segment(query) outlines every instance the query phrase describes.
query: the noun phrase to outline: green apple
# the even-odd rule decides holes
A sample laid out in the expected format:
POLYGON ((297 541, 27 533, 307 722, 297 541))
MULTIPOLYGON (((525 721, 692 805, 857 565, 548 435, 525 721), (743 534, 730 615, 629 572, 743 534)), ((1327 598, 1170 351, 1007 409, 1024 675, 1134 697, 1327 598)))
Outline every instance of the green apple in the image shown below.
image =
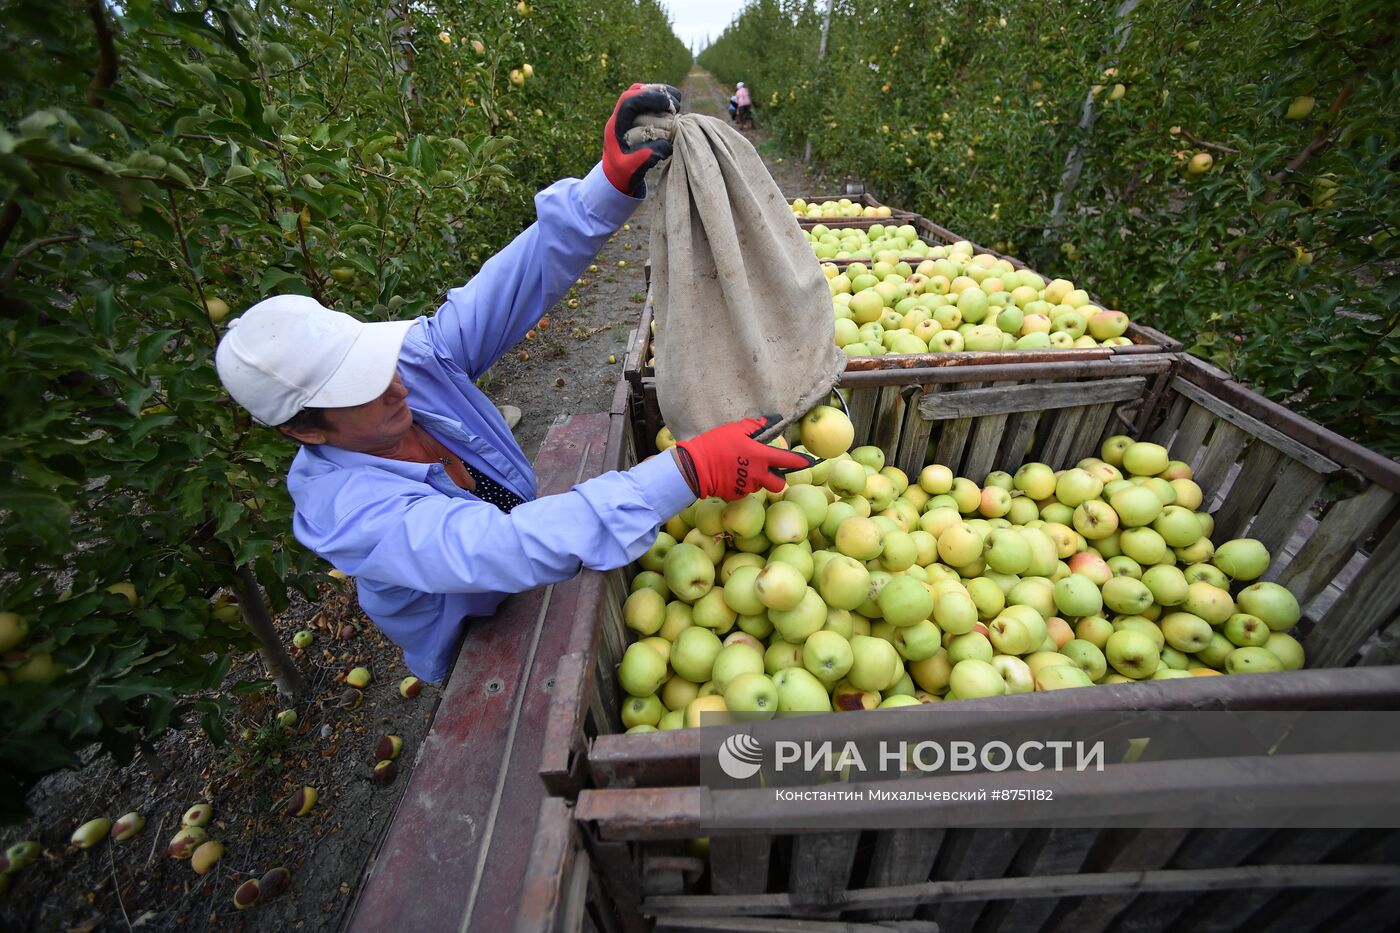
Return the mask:
POLYGON ((764 655, 765 671, 771 676, 784 669, 802 666, 802 645, 787 642, 775 636, 775 640, 770 643, 764 655))
POLYGON ((870 518, 857 516, 846 518, 836 529, 833 540, 836 548, 840 553, 859 561, 866 561, 878 558, 882 551, 883 532, 878 522, 870 518))
POLYGON ((1167 545, 1177 549, 1194 544, 1203 537, 1203 530, 1200 522, 1195 513, 1188 509, 1174 505, 1165 506, 1160 515, 1153 521, 1152 526, 1161 536, 1167 545))
POLYGON ((655 694, 644 697, 629 696, 622 705, 621 718, 623 725, 629 729, 641 725, 656 727, 665 711, 661 701, 655 694))
POLYGON ((1264 646, 1268 651, 1279 659, 1284 669, 1289 671, 1302 669, 1305 662, 1304 650, 1300 643, 1290 635, 1282 632, 1271 632, 1264 646))
POLYGON ((1020 655, 1030 653, 1038 648, 1043 640, 1034 638, 1034 634, 1020 617, 1004 613, 995 618, 988 626, 990 640, 996 652, 1009 655, 1020 655))
POLYGON ((676 674, 667 679, 660 691, 660 697, 667 710, 682 710, 694 699, 699 695, 700 684, 689 681, 676 674))
POLYGON ((1159 653, 1160 658, 1163 664, 1171 668, 1179 670, 1187 670, 1191 664, 1192 658, 1185 653, 1168 645, 1163 647, 1159 653))
POLYGON ((1218 632, 1214 632, 1207 647, 1196 652, 1196 657, 1205 664, 1214 669, 1223 669, 1227 658, 1238 646, 1234 645, 1227 637, 1218 632))
POLYGON ((663 570, 663 562, 666 555, 677 543, 676 539, 664 531, 658 533, 656 538, 648 549, 639 559, 639 563, 644 569, 659 572, 663 570))
POLYGON ((934 599, 933 618, 943 632, 959 635, 971 632, 979 619, 978 607, 966 592, 944 592, 934 599))
POLYGON ((838 495, 844 497, 859 495, 865 488, 867 475, 865 467, 853 460, 846 459, 834 461, 826 484, 838 495))
POLYGON ((1103 485, 1101 480, 1084 470, 1073 468, 1060 474, 1056 483, 1055 496, 1059 503, 1071 509, 1089 500, 1097 497, 1101 493, 1103 485))
POLYGON ((726 708, 731 711, 746 714, 743 719, 769 718, 779 710, 778 690, 773 680, 762 673, 746 672, 736 676, 729 683, 723 694, 726 708))
POLYGON ((827 607, 816 590, 805 586, 803 595, 797 606, 790 610, 782 610, 769 607, 768 616, 775 629, 785 641, 795 644, 801 644, 810 635, 823 629, 827 619, 827 607))
POLYGON ((723 647, 721 640, 714 632, 706 628, 691 626, 682 630, 674 641, 670 658, 670 664, 675 673, 692 682, 702 684, 711 679, 714 662, 723 647))
POLYGON ((1006 595, 1006 604, 1028 606, 1036 610, 1042 619, 1055 615, 1057 611, 1055 599, 1055 584, 1043 577, 1024 577, 1006 595))
POLYGON ((1138 561, 1126 555, 1122 555, 1106 560, 1113 577, 1129 577, 1136 580, 1140 580, 1143 574, 1142 566, 1138 561))
MULTIPOLYGON (((968 580, 964 589, 976 608, 979 620, 987 620, 993 618, 1003 610, 1007 602, 1007 596, 996 581, 988 577, 982 576, 968 580)), ((954 631, 946 628, 945 631, 954 631)))
POLYGON ((1155 602, 1162 606, 1174 606, 1182 604, 1187 598, 1189 584, 1183 572, 1176 567, 1168 565, 1151 566, 1143 573, 1142 581, 1152 593, 1155 602))
POLYGON ((899 653, 908 661, 917 661, 929 658, 942 649, 942 633, 934 622, 924 619, 911 626, 897 629, 895 633, 894 644, 899 653))
POLYGON ((1109 501, 1112 507, 1119 517, 1121 525, 1125 528, 1135 528, 1149 525, 1158 518, 1163 508, 1160 498, 1147 487, 1130 485, 1113 493, 1109 501))
POLYGON ((854 615, 848 610, 828 606, 827 617, 822 630, 834 632, 849 640, 854 633, 855 620, 854 615))
POLYGON ((896 667, 902 671, 902 663, 896 650, 890 642, 883 639, 868 636, 854 635, 850 641, 853 660, 846 677, 847 681, 862 691, 883 691, 899 678, 890 676, 896 667))
POLYGON ((1090 641, 1075 638, 1060 649, 1060 653, 1069 658, 1071 662, 1085 672, 1091 681, 1096 681, 1102 678, 1107 673, 1107 661, 1102 649, 1090 641))
POLYGON ((849 418, 839 409, 824 405, 817 405, 800 420, 799 429, 801 445, 821 459, 831 459, 848 451, 854 438, 854 428, 849 418))
POLYGON ((1047 464, 1035 462, 1025 464, 1017 470, 1013 478, 1014 488, 1023 491, 1029 499, 1038 501, 1046 499, 1054 495, 1056 487, 1056 478, 1054 472, 1047 464))
POLYGON ((625 651, 618 670, 619 683, 628 694, 634 697, 646 697, 655 694, 667 677, 667 661, 651 648, 643 644, 633 643, 625 651))
POLYGON ((1210 624, 1200 617, 1189 612, 1175 612, 1167 615, 1162 619, 1159 626, 1167 644, 1176 649, 1185 653, 1195 653, 1206 648, 1210 643, 1213 632, 1210 624))
MULTIPOLYGON (((1176 560, 1189 565, 1211 560, 1214 554, 1214 546, 1206 536, 1203 529, 1203 535, 1190 545, 1183 547, 1177 547, 1173 549, 1176 560)), ((1199 522, 1200 516, 1196 516, 1199 522)))
POLYGON ((1199 563, 1188 566, 1184 572, 1187 583, 1205 582, 1222 589, 1228 590, 1230 586, 1229 578, 1218 568, 1208 563, 1199 563))
POLYGON ((818 529, 824 521, 830 506, 825 490, 813 484, 792 484, 792 477, 796 474, 788 474, 789 484, 783 494, 783 501, 793 502, 801 508, 811 529, 818 529))
POLYGON ((663 576, 659 572, 645 570, 638 573, 633 579, 629 588, 629 593, 635 593, 644 588, 653 590, 665 600, 671 595, 669 588, 666 584, 663 576))
POLYGON ((1239 593, 1239 610, 1261 618, 1273 632, 1285 632, 1292 628, 1300 619, 1301 609, 1295 597, 1287 588, 1273 582, 1260 582, 1249 585, 1239 593))
POLYGON ((1088 577, 1077 573, 1072 573, 1055 583, 1054 600, 1056 608, 1067 617, 1076 618, 1096 615, 1102 610, 1103 602, 1099 587, 1088 577))
POLYGON ((895 576, 879 591, 878 602, 883 618, 892 625, 899 627, 909 626, 929 618, 934 610, 934 598, 924 584, 909 576, 895 576))
POLYGON ((963 634, 953 636, 946 645, 950 662, 955 665, 961 660, 970 659, 976 659, 990 662, 994 653, 992 644, 987 635, 974 631, 963 634))
POLYGON ((771 614, 774 611, 790 611, 796 609, 803 600, 808 588, 802 573, 790 564, 780 561, 776 562, 770 561, 758 574, 754 582, 755 593, 758 599, 770 612, 770 619, 776 623, 771 614))
POLYGON ((1078 666, 1072 664, 1056 665, 1044 668, 1036 676, 1035 680, 1036 690, 1043 691, 1092 686, 1093 682, 1088 674, 1078 666))
POLYGON ((1203 582, 1188 584, 1186 598, 1181 605, 1184 611, 1198 616, 1213 626, 1223 625, 1229 617, 1236 612, 1235 603, 1228 591, 1203 582))
POLYGON ((1009 655, 997 655, 992 659, 991 663, 1001 677, 1006 686, 1006 694, 1015 695, 1033 692, 1035 688, 1034 676, 1028 664, 1020 658, 1009 655))
POLYGON ((1125 452, 1134 442, 1131 437, 1124 435, 1115 435, 1106 439, 1102 444, 1100 450, 1100 456, 1106 462, 1116 466, 1122 466, 1125 452))
POLYGON ((773 632, 773 626, 767 615, 766 610, 754 615, 743 615, 739 616, 736 623, 739 630, 761 641, 767 639, 773 632))
POLYGON ((715 576, 715 565, 698 546, 686 543, 677 543, 667 551, 662 563, 662 571, 668 586, 679 599, 692 603, 713 588, 715 576))
POLYGON ((1104 652, 1109 663, 1117 671, 1125 676, 1139 680, 1150 676, 1160 664, 1159 648, 1155 642, 1143 632, 1129 629, 1116 631, 1108 638, 1104 652))
POLYGON ((727 505, 726 501, 718 497, 710 497, 697 501, 692 527, 702 535, 711 537, 723 534, 725 530, 723 526, 723 513, 727 505))
POLYGON ((933 496, 948 493, 952 487, 954 476, 953 471, 946 466, 935 464, 929 464, 921 470, 918 479, 918 485, 926 492, 933 496))
POLYGON ((1126 615, 1138 614, 1154 603, 1151 590, 1139 580, 1126 576, 1115 576, 1102 586, 1103 603, 1114 612, 1126 615))
POLYGON ((845 520, 858 514, 853 505, 843 501, 835 501, 828 506, 826 516, 821 523, 819 529, 828 540, 834 541, 836 531, 845 520))
POLYGON ((1008 574, 1019 574, 1026 571, 1031 562, 1031 548, 1030 539, 1014 528, 999 528, 993 530, 986 536, 983 554, 983 558, 989 568, 999 573, 1008 574))
POLYGON ((1225 667, 1227 674, 1262 673, 1279 672, 1285 669, 1281 660, 1264 647, 1240 647, 1234 649, 1227 657, 1225 667))
POLYGON ((656 727, 659 731, 669 731, 685 728, 685 709, 677 709, 666 712, 661 718, 656 727))
POLYGON ((747 672, 763 673, 764 669, 763 653, 746 644, 736 643, 722 646, 712 665, 711 679, 719 692, 723 693, 731 681, 740 674, 747 672))
POLYGON ((802 574, 804 581, 810 582, 814 574, 815 566, 814 554, 809 541, 805 539, 799 543, 785 543, 776 545, 769 553, 769 562, 780 562, 789 564, 798 570, 802 574))
POLYGON ((1102 650, 1106 644, 1108 638, 1115 630, 1111 622, 1101 615, 1093 615, 1079 619, 1074 628, 1074 637, 1091 643, 1102 650))
POLYGON ((834 684, 847 675, 855 661, 849 640, 836 632, 823 629, 808 636, 802 646, 803 667, 824 683, 834 684))
POLYGON ((734 612, 744 616, 754 616, 765 612, 766 608, 757 595, 755 584, 760 571, 759 567, 746 564, 735 569, 723 585, 723 597, 725 602, 734 612))
POLYGON ((1112 507, 1098 499, 1092 499, 1079 504, 1075 509, 1073 515, 1073 523, 1076 530, 1088 540, 1093 541, 1109 537, 1119 529, 1119 517, 1112 507))
POLYGON ((959 698, 966 699, 1001 696, 1007 692, 1007 685, 995 667, 987 660, 968 658, 955 663, 949 677, 950 688, 959 698))
POLYGON ((779 671, 771 677, 778 693, 778 712, 829 712, 833 709, 827 689, 813 674, 801 667, 791 667, 779 671))
POLYGON ((1170 459, 1168 451, 1160 445, 1144 442, 1135 442, 1124 450, 1121 464, 1126 471, 1134 475, 1143 476, 1156 476, 1166 470, 1170 459))
POLYGON ((938 553, 941 560, 952 567, 965 567, 980 559, 985 551, 985 537, 966 523, 960 523, 946 527, 938 537, 938 553))
POLYGON ((762 502, 756 495, 749 495, 725 504, 720 514, 720 523, 723 531, 735 537, 753 537, 763 531, 766 511, 762 502))
POLYGON ((1188 671, 1184 670, 1175 669, 1168 666, 1160 666, 1148 679, 1155 680, 1180 679, 1193 677, 1188 671))
POLYGON ((841 711, 852 711, 872 709, 877 708, 882 699, 881 692, 874 690, 863 690, 855 686, 848 680, 843 680, 834 687, 831 694, 831 703, 834 710, 841 711))
POLYGON ((1157 624, 1144 616, 1137 615, 1133 616, 1118 616, 1113 619, 1114 631, 1133 630, 1146 634, 1153 642, 1159 652, 1165 645, 1165 637, 1157 624))
POLYGON ((714 630, 718 634, 723 635, 730 631, 737 618, 737 613, 726 602, 724 589, 714 588, 696 600, 692 607, 692 621, 694 625, 714 630))
POLYGON ((945 648, 940 648, 933 656, 919 661, 913 661, 908 666, 908 671, 918 687, 931 693, 940 693, 947 689, 952 663, 945 648))
POLYGON ((1271 631, 1261 619, 1246 613, 1236 613, 1227 619, 1221 630, 1228 640, 1238 647, 1267 647, 1271 631))

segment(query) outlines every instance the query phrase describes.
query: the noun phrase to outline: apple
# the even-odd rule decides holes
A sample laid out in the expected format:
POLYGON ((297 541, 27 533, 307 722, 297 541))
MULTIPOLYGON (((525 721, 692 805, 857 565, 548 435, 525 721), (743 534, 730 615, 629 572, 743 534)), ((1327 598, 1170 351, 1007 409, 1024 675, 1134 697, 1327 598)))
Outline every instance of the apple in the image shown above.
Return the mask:
POLYGON ((1098 499, 1090 499, 1078 505, 1075 509, 1073 517, 1074 526, 1078 532, 1091 541, 1107 537, 1117 531, 1119 526, 1119 517, 1116 511, 1106 503, 1098 499))
POLYGON ((684 713, 684 727, 689 728, 731 722, 733 718, 723 715, 728 711, 723 695, 699 696, 686 706, 684 713))
POLYGON ((1184 653, 1194 653, 1206 648, 1210 643, 1213 632, 1210 624, 1200 617, 1188 612, 1175 612, 1165 616, 1160 623, 1160 628, 1167 644, 1184 653))
POLYGON ((1175 494, 1175 504, 1194 511, 1200 508, 1204 498, 1203 490, 1192 480, 1183 478, 1167 480, 1175 494))
POLYGON ((843 498, 860 495, 866 486, 867 474, 865 467, 853 460, 841 459, 833 463, 826 483, 833 491, 843 498))
POLYGON ((846 519, 838 526, 833 540, 836 548, 840 553, 859 561, 868 561, 879 557, 883 549, 883 533, 877 521, 856 515, 846 519))
POLYGON ((954 567, 967 567, 981 558, 985 550, 985 537, 966 523, 948 526, 939 536, 937 548, 939 556, 947 565, 954 567))
POLYGON ((1006 685, 1006 694, 1015 695, 1033 692, 1035 688, 1034 676, 1029 666, 1020 658, 1009 655, 997 655, 992 660, 991 664, 1006 685))
POLYGON ((1165 565, 1158 565, 1147 568, 1141 579, 1152 593, 1155 603, 1162 606, 1174 606, 1182 604, 1187 598, 1189 584, 1184 573, 1175 566, 1165 565))
POLYGON ((773 610, 784 611, 792 611, 802 603, 808 589, 805 578, 798 569, 787 563, 769 561, 754 579, 754 588, 757 600, 770 610, 770 621, 777 622, 771 615, 773 610))
POLYGON ((892 685, 899 678, 890 676, 897 667, 902 674, 902 662, 896 650, 890 642, 880 638, 857 635, 850 640, 853 661, 845 680, 861 691, 881 691, 892 685))
POLYGON ((801 644, 812 634, 823 629, 827 618, 827 607, 816 590, 808 586, 804 588, 803 594, 797 606, 790 610, 782 610, 769 607, 768 616, 775 629, 785 641, 795 644, 801 644))
POLYGON ((675 538, 663 531, 658 533, 656 538, 648 549, 639 559, 639 563, 644 569, 659 572, 663 570, 663 561, 665 556, 677 543, 675 538))
POLYGON ((627 693, 634 697, 646 697, 655 693, 666 679, 667 669, 667 660, 651 648, 643 644, 635 643, 627 648, 619 665, 618 674, 620 684, 627 693))
POLYGON ((1038 648, 1044 639, 1035 637, 1032 631, 1020 617, 1004 613, 989 623, 990 640, 997 653, 1011 655, 1019 655, 1031 653, 1038 648))
POLYGON ((993 486, 982 489, 978 512, 982 515, 989 518, 997 518, 1005 516, 1010 510, 1012 498, 1009 492, 1001 488, 993 486))
POLYGON ((773 680, 762 673, 754 672, 746 672, 736 676, 729 683, 723 694, 726 708, 731 711, 745 713, 744 719, 770 718, 779 710, 779 701, 778 690, 773 680))
POLYGON ((951 469, 946 466, 935 464, 929 464, 922 469, 918 478, 918 485, 926 492, 932 496, 948 493, 952 487, 954 475, 951 469))
POLYGON ((832 706, 826 687, 809 671, 801 667, 784 668, 772 676, 772 680, 777 689, 778 703, 778 712, 831 712, 832 706))
POLYGON ((940 648, 934 655, 919 661, 912 661, 908 666, 908 670, 915 683, 922 689, 931 693, 940 693, 947 689, 952 667, 952 663, 946 650, 940 648))
POLYGON ((700 684, 689 681, 677 675, 672 675, 664 684, 660 692, 660 697, 667 710, 683 710, 688 703, 699 695, 700 684))
POLYGON ((992 530, 986 537, 983 554, 983 558, 989 568, 999 573, 1008 574, 1020 574, 1029 567, 1031 558, 1031 541, 1019 531, 1011 528, 992 530))
POLYGON ((1154 643, 1159 653, 1166 645, 1165 638, 1159 626, 1148 617, 1140 615, 1132 616, 1116 616, 1113 621, 1114 631, 1131 630, 1138 631, 1147 635, 1154 643))
POLYGON ((1229 579, 1219 568, 1207 563, 1198 563, 1187 567, 1185 574, 1188 583, 1205 582, 1222 589, 1229 589, 1230 584, 1229 579))
POLYGON ((854 428, 849 418, 841 410, 825 405, 819 405, 806 414, 799 423, 800 444, 820 459, 828 459, 836 457, 848 451, 854 439, 854 428))
POLYGON ((726 603, 724 590, 720 588, 713 588, 692 605, 692 621, 693 625, 714 630, 717 634, 723 635, 731 630, 737 618, 737 613, 726 603))
POLYGON ((1123 629, 1113 633, 1107 640, 1104 652, 1109 663, 1117 671, 1125 676, 1138 680, 1148 677, 1155 671, 1160 662, 1158 645, 1143 632, 1130 629, 1123 629))
POLYGON ((1076 468, 1062 472, 1057 480, 1055 494, 1059 503, 1072 509, 1083 503, 1098 496, 1102 490, 1102 481, 1086 471, 1076 468))
POLYGON ((1300 643, 1290 635, 1282 632, 1271 632, 1264 646, 1269 652, 1279 659, 1284 669, 1289 671, 1302 669, 1305 662, 1304 650, 1300 643))
POLYGON ((1218 632, 1214 632, 1207 647, 1198 651, 1195 656, 1202 662, 1214 668, 1223 668, 1230 653, 1237 648, 1227 637, 1218 632))
POLYGON ((1056 478, 1053 470, 1044 463, 1033 462, 1025 464, 1014 473, 1013 482, 1014 488, 1022 491, 1032 500, 1043 500, 1053 495, 1056 487, 1056 478))
MULTIPOLYGON (((1047 635, 1054 643, 1057 651, 1075 637, 1074 630, 1065 619, 1057 617, 1051 617, 1044 620, 1047 628, 1047 635)), ((1101 618, 1092 615, 1090 618, 1101 618)))
POLYGON ((1056 583, 1054 587, 1054 600, 1056 608, 1066 616, 1077 618, 1096 615, 1102 610, 1103 602, 1100 590, 1091 579, 1081 574, 1072 573, 1056 583))
POLYGON ((1273 582, 1257 582, 1243 589, 1239 595, 1239 610, 1260 618, 1273 632, 1286 632, 1300 620, 1301 611, 1297 600, 1287 588, 1273 582))
POLYGON ((933 610, 933 619, 943 632, 959 635, 971 632, 979 619, 978 607, 970 596, 965 592, 952 591, 935 596, 933 610))
POLYGON ((1282 661, 1264 647, 1239 647, 1231 651, 1226 660, 1225 665, 1227 674, 1263 673, 1278 672, 1285 670, 1282 661))
POLYGON ((946 646, 950 663, 954 664, 969 658, 990 661, 994 653, 992 644, 987 635, 977 631, 972 631, 964 634, 952 636, 946 646))
POLYGON ((1244 613, 1236 613, 1228 618, 1220 630, 1228 640, 1238 647, 1267 647, 1272 632, 1260 618, 1244 613))
POLYGON ((1215 548, 1203 531, 1203 535, 1190 545, 1183 547, 1174 547, 1173 552, 1176 559, 1187 564, 1194 564, 1212 560, 1215 548))
POLYGON ((1123 336, 1130 323, 1128 316, 1121 311, 1113 310, 1102 310, 1090 317, 1088 323, 1088 332, 1095 340, 1106 340, 1111 338, 1123 336))
POLYGON ((714 659, 710 679, 714 684, 717 692, 723 693, 731 681, 743 672, 764 672, 764 661, 763 652, 743 643, 723 645, 714 659))
POLYGON ((713 586, 715 575, 715 565, 697 545, 686 543, 677 543, 667 551, 662 562, 662 571, 668 586, 679 599, 692 603, 710 590, 713 586))
POLYGON ((1085 672, 1091 681, 1097 681, 1107 674, 1107 661, 1102 649, 1097 645, 1084 639, 1073 639, 1060 648, 1060 653, 1069 658, 1071 662, 1085 672))
POLYGON ((1204 536, 1200 521, 1191 510, 1175 505, 1167 505, 1152 523, 1152 527, 1160 534, 1167 545, 1174 548, 1183 548, 1194 544, 1204 536))
POLYGON ((646 697, 629 696, 623 703, 621 713, 621 720, 624 726, 630 729, 639 725, 656 726, 666 711, 658 697, 654 694, 646 697))
POLYGON ((1097 586, 1101 586, 1109 580, 1113 575, 1105 559, 1095 552, 1086 550, 1072 555, 1067 559, 1067 565, 1071 573, 1081 575, 1089 579, 1097 586))
POLYGON ((870 573, 860 561, 844 554, 837 554, 825 561, 820 572, 815 576, 818 592, 829 607, 851 610, 855 609, 864 602, 868 595, 870 579, 870 573))
POLYGON ((1232 578, 1247 581, 1255 580, 1267 570, 1270 562, 1270 555, 1262 543, 1254 539, 1242 538, 1228 541, 1220 545, 1215 551, 1213 562, 1217 567, 1232 578))
POLYGON ((1125 529, 1119 536, 1119 545, 1124 555, 1141 565, 1149 566, 1163 563, 1168 558, 1168 545, 1159 532, 1149 526, 1125 529))
POLYGON ((1117 491, 1111 496, 1109 501, 1124 528, 1134 528, 1149 525, 1158 518, 1163 508, 1160 498, 1151 490, 1143 486, 1130 485, 1117 491))
POLYGON ((764 657, 766 674, 774 675, 783 669, 802 666, 802 646, 787 642, 775 636, 766 651, 764 657))
POLYGON ((811 634, 802 645, 802 658, 804 668, 824 683, 834 684, 843 678, 851 668, 854 660, 849 640, 838 633, 826 629, 811 634))
POLYGON ((958 662, 953 666, 949 680, 950 688, 961 699, 992 697, 1003 695, 1007 692, 1007 685, 998 671, 989 661, 969 658, 958 662))
POLYGON ((1135 442, 1127 447, 1123 453, 1122 466, 1131 474, 1138 476, 1156 476, 1167 468, 1170 459, 1167 449, 1161 445, 1145 442, 1135 442))
POLYGON ((881 540, 881 552, 878 559, 882 568, 893 573, 907 570, 915 564, 918 557, 918 547, 910 534, 902 530, 886 531, 881 540))
POLYGON ((1181 603, 1183 611, 1199 616, 1212 626, 1222 625, 1236 610, 1235 604, 1228 591, 1203 582, 1188 584, 1186 599, 1181 603))
POLYGON ((825 517, 819 527, 821 534, 830 541, 834 541, 836 531, 847 518, 853 517, 859 514, 854 505, 844 501, 835 501, 829 505, 825 517))
POLYGON ((958 511, 964 515, 971 515, 975 513, 981 501, 981 489, 969 479, 962 477, 956 477, 949 494, 952 498, 958 511))
POLYGON ((1108 559, 1107 563, 1112 574, 1117 577, 1127 577, 1140 580, 1143 573, 1141 565, 1134 559, 1125 555, 1108 559))
POLYGON ((755 583, 760 571, 759 567, 747 564, 735 569, 723 585, 723 599, 730 609, 742 616, 754 616, 764 613, 766 608, 757 595, 755 583))
POLYGON ((1035 680, 1036 690, 1043 691, 1092 686, 1093 682, 1088 674, 1074 663, 1044 667, 1036 676, 1035 680))
POLYGON ((1006 596, 1006 602, 1010 605, 1028 606, 1034 609, 1042 619, 1054 615, 1057 610, 1055 599, 1055 584, 1045 578, 1035 577, 1025 577, 1016 584, 1006 596))
POLYGON ((895 576, 881 590, 877 599, 883 618, 890 624, 896 627, 908 626, 929 618, 933 611, 934 601, 932 594, 920 581, 908 576, 895 576))
POLYGON ((682 630, 673 643, 670 659, 671 668, 683 678, 697 684, 703 684, 711 679, 714 663, 723 646, 718 636, 712 631, 706 628, 691 626, 682 630))
POLYGON ((921 661, 936 655, 942 648, 943 634, 934 622, 926 619, 913 625, 895 630, 894 645, 901 656, 907 661, 921 661))
MULTIPOLYGON (((752 537, 762 532, 765 520, 765 511, 763 503, 755 495, 749 495, 725 504, 720 513, 720 525, 724 532, 737 537, 752 537)), ((697 508, 697 519, 700 512, 697 508)))
POLYGON ((1101 615, 1094 615, 1079 619, 1074 628, 1074 637, 1082 640, 1089 641, 1101 649, 1106 645, 1108 637, 1112 634, 1115 629, 1111 622, 1101 615))
POLYGON ((854 685, 848 680, 843 680, 832 689, 831 700, 833 708, 838 711, 852 711, 877 708, 883 698, 878 690, 862 690, 854 685))
POLYGON ((1138 614, 1154 603, 1151 590, 1139 580, 1126 576, 1116 576, 1102 586, 1103 602, 1114 612, 1127 615, 1138 614))
POLYGON ((1124 435, 1115 435, 1105 439, 1100 448, 1100 456, 1106 462, 1118 467, 1122 466, 1124 455, 1126 451, 1134 442, 1131 437, 1124 435))

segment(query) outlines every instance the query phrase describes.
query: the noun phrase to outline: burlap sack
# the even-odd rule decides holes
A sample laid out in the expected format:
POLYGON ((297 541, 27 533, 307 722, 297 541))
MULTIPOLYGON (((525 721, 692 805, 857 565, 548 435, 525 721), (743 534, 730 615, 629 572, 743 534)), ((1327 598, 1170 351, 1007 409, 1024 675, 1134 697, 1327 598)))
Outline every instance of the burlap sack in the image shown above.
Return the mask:
POLYGON ((699 115, 685 114, 658 119, 633 133, 664 134, 673 140, 674 153, 648 181, 655 203, 650 249, 655 337, 655 366, 658 403, 666 425, 677 438, 686 439, 718 425, 749 416, 777 413, 788 423, 826 399, 843 368, 845 359, 835 344, 832 300, 824 275, 781 192, 749 141, 723 121, 699 115))

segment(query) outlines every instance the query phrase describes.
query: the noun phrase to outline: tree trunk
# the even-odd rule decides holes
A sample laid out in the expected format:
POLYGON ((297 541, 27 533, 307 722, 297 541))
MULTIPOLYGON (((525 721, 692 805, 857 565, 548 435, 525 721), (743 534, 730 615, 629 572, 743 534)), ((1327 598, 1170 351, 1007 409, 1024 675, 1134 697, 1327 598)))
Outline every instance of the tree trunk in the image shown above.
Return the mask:
POLYGON ((279 640, 263 599, 263 593, 250 566, 244 565, 237 568, 238 584, 238 600, 246 623, 259 639, 259 652, 269 675, 275 682, 280 695, 294 697, 303 695, 308 690, 304 679, 279 640))

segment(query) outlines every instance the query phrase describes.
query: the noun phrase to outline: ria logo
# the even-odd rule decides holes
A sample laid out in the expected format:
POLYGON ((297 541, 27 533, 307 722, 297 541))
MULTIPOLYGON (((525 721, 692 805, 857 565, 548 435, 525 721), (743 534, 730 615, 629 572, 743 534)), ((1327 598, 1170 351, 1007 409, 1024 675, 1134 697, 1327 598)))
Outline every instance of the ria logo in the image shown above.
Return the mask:
POLYGON ((760 770, 762 762, 762 748, 759 742, 750 735, 742 733, 727 737, 717 753, 718 761, 723 772, 732 779, 742 780, 752 777, 760 770))

